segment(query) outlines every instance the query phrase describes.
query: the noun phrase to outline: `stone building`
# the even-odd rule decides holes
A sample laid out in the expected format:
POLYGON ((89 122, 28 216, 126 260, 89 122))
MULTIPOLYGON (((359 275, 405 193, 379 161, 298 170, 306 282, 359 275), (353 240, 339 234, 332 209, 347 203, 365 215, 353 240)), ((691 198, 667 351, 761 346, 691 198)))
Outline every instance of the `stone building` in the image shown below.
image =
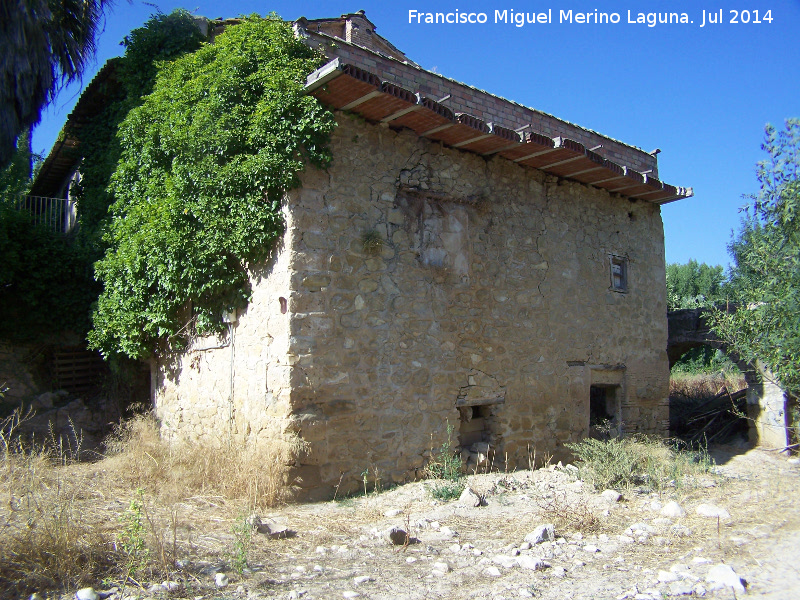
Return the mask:
POLYGON ((193 441, 230 439, 264 445, 301 441, 303 446, 287 476, 299 496, 328 498, 337 484, 352 489, 367 469, 389 483, 414 479, 451 430, 451 443, 461 447, 469 469, 502 465, 527 467, 530 454, 561 456, 565 442, 580 440, 601 425, 620 432, 668 432, 668 375, 664 240, 659 204, 693 195, 691 191, 659 182, 655 155, 420 68, 378 33, 362 12, 335 19, 296 21, 295 33, 326 52, 331 62, 308 77, 307 91, 335 111, 338 126, 332 138, 333 164, 325 171, 308 168, 302 175, 302 187, 287 196, 284 211, 287 229, 271 260, 251 273, 253 293, 249 307, 238 315, 227 315, 229 334, 219 339, 197 339, 184 354, 153 363, 153 403, 168 435, 193 441))

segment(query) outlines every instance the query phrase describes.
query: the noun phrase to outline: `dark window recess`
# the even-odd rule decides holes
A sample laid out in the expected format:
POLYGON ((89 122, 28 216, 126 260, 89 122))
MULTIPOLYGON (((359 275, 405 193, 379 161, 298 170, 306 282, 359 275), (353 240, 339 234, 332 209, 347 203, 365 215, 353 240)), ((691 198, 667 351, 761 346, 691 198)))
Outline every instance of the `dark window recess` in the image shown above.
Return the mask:
POLYGON ((460 417, 459 440, 461 446, 467 448, 477 442, 493 442, 491 434, 490 421, 492 414, 492 406, 488 405, 479 405, 475 406, 465 406, 459 407, 460 417))
POLYGON ((621 292, 626 292, 628 288, 628 258, 611 255, 610 260, 611 290, 621 292))

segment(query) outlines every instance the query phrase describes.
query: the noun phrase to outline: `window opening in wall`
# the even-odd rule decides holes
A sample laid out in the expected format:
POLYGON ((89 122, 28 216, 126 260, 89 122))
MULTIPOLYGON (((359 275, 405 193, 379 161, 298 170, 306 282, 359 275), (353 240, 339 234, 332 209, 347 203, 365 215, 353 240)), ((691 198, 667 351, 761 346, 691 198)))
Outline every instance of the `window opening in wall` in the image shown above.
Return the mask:
POLYGON ((619 393, 620 387, 616 385, 591 385, 590 394, 589 436, 596 439, 606 440, 619 435, 619 393))
POLYGON ((626 292, 628 285, 628 259, 624 257, 612 255, 610 257, 611 291, 626 292))
POLYGON ((490 468, 498 441, 492 430, 492 426, 494 417, 493 410, 496 405, 459 406, 460 423, 459 432, 459 443, 467 472, 470 473, 490 468))

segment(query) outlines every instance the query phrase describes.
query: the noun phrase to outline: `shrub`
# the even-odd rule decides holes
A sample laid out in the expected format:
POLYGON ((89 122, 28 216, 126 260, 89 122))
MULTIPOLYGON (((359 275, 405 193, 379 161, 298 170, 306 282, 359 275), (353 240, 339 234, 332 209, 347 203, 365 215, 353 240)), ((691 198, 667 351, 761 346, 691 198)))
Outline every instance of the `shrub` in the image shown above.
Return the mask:
POLYGON ((448 501, 458 498, 465 488, 462 471, 462 462, 457 449, 452 442, 454 428, 447 422, 447 439, 437 451, 432 453, 432 457, 426 468, 426 477, 436 480, 429 488, 433 497, 439 500, 448 501))
POLYGON ((713 464, 705 451, 694 452, 680 451, 662 441, 644 436, 637 436, 630 438, 617 438, 604 441, 588 438, 578 443, 566 445, 580 461, 579 465, 581 478, 591 483, 598 489, 615 488, 619 489, 639 485, 643 485, 651 489, 659 491, 669 486, 692 485, 695 475, 709 471, 713 464))

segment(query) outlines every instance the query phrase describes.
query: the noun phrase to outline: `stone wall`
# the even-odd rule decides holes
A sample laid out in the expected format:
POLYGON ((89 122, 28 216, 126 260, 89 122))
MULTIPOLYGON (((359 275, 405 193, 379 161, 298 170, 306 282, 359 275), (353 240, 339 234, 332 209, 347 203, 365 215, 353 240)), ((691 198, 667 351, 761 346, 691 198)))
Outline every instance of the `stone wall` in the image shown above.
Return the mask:
POLYGON ((233 405, 230 401, 231 347, 203 351, 196 348, 159 369, 156 404, 167 431, 192 439, 229 436, 252 440, 288 439, 295 433, 308 445, 289 475, 311 497, 329 497, 338 482, 345 490, 359 484, 363 470, 378 473, 385 483, 417 477, 434 449, 446 440, 448 422, 454 429, 452 442, 481 440, 497 464, 527 466, 529 450, 562 456, 564 444, 589 434, 591 385, 602 389, 616 405, 608 414, 623 431, 667 432, 668 424, 668 382, 663 233, 659 207, 552 177, 496 157, 489 160, 340 114, 332 143, 334 162, 329 171, 308 170, 287 204, 287 232, 273 262, 253 278, 253 301, 234 327, 233 405), (610 258, 613 254, 626 262, 627 292, 611 291, 610 258), (284 315, 280 298, 288 300, 284 315))
MULTIPOLYGON (((184 354, 162 358, 152 362, 152 400, 166 437, 204 443, 218 444, 227 442, 272 443, 290 434, 285 431, 289 413, 291 360, 287 353, 290 321, 288 313, 290 251, 281 242, 275 250, 272 260, 258 269, 251 272, 252 300, 246 310, 236 315, 227 335, 197 338, 184 354)), ((288 232, 292 229, 292 214, 286 213, 288 232)))

